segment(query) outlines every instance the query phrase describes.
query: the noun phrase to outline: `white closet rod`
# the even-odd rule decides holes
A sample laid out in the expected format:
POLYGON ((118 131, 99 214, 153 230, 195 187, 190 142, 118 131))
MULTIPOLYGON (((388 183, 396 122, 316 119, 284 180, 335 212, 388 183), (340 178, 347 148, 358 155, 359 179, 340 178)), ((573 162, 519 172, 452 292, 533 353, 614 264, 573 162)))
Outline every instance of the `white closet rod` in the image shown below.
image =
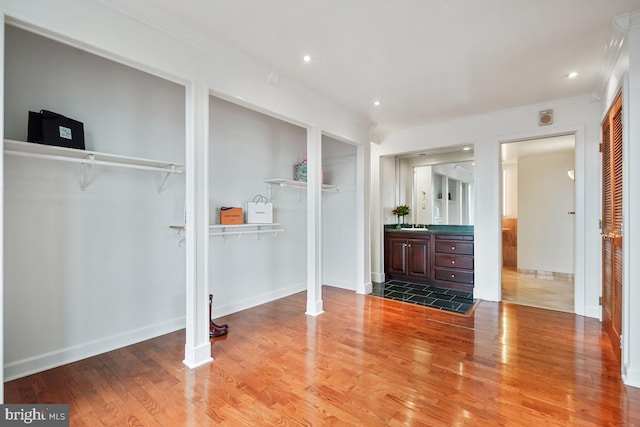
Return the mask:
POLYGON ((243 231, 239 231, 217 232, 212 232, 208 234, 211 236, 219 236, 232 235, 255 234, 265 234, 282 232, 285 230, 283 229, 270 229, 268 230, 263 230, 243 231))
POLYGON ((184 174, 183 170, 174 168, 174 165, 169 165, 165 168, 161 167, 148 166, 97 160, 89 158, 78 158, 68 157, 46 154, 31 153, 6 150, 5 154, 23 157, 37 158, 44 159, 92 165, 112 166, 133 169, 158 172, 176 174, 184 174))

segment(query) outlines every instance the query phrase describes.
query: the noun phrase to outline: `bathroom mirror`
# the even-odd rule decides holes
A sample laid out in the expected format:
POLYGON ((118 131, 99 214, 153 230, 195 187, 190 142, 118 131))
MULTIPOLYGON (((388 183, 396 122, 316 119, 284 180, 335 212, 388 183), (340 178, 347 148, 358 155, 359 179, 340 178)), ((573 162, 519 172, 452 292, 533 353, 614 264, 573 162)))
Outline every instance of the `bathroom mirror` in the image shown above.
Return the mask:
POLYGON ((473 225, 474 217, 475 183, 473 147, 457 147, 442 150, 414 153, 397 156, 399 176, 398 182, 400 195, 411 208, 410 223, 417 225, 442 224, 447 225, 473 225))

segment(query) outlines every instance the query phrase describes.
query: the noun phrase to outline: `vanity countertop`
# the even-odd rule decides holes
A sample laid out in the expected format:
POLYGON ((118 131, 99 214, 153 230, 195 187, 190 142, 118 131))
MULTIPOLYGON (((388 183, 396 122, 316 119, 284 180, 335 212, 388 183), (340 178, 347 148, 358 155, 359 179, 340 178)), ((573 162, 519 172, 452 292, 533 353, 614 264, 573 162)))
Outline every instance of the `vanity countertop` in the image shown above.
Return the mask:
POLYGON ((399 228, 395 225, 384 225, 384 232, 416 233, 421 234, 450 234, 473 235, 474 231, 474 226, 470 225, 430 225, 420 228, 410 227, 406 227, 399 228))

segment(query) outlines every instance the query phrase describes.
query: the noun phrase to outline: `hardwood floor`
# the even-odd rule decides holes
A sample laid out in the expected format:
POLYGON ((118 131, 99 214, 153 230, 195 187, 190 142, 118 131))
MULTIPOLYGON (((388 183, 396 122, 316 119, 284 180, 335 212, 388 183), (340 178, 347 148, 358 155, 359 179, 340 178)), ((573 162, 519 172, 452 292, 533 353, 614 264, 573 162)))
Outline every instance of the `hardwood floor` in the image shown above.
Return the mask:
POLYGON ((217 425, 240 426, 356 425, 360 426, 547 425, 567 426, 640 425, 640 389, 623 386, 612 349, 597 320, 559 312, 506 303, 480 302, 471 315, 466 317, 406 303, 324 287, 324 314, 314 318, 304 315, 307 294, 301 293, 216 320, 230 325, 229 335, 211 341, 215 362, 192 371, 182 365, 185 332, 181 331, 4 384, 6 403, 70 403, 71 426, 132 425, 196 426, 217 425))
POLYGON ((502 300, 508 302, 553 310, 557 310, 574 313, 574 281, 570 279, 555 278, 557 279, 539 278, 534 275, 517 272, 515 268, 503 268, 502 273, 502 300))

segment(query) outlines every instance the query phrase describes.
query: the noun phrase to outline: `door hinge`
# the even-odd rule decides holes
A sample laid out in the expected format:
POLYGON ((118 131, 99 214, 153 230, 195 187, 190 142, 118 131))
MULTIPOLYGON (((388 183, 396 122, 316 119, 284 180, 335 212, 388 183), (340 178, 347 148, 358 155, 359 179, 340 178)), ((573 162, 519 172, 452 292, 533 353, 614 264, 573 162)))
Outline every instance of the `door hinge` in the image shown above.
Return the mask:
POLYGON ((600 296, 599 299, 599 306, 602 306, 602 296, 600 296))
POLYGON ((602 153, 602 143, 599 143, 599 152, 602 153))
POLYGON ((602 219, 600 219, 599 222, 599 229, 602 229, 602 219))

